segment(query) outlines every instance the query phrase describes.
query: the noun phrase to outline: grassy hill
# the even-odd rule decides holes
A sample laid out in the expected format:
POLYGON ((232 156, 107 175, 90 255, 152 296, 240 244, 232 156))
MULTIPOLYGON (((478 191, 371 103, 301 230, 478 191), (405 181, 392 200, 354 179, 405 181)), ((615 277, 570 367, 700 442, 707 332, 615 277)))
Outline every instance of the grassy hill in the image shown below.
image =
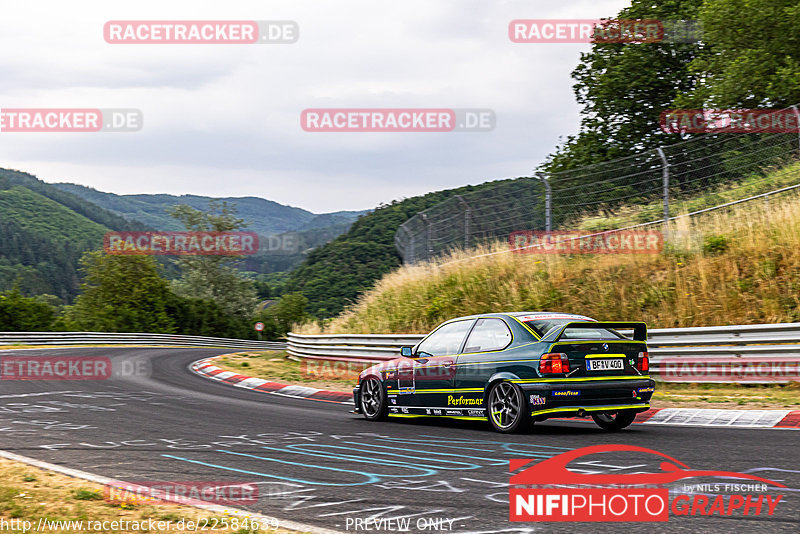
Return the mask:
MULTIPOLYGON (((167 214, 167 209, 178 204, 186 204, 200 210, 206 209, 211 197, 192 195, 147 194, 125 195, 103 192, 85 186, 68 183, 52 184, 57 189, 73 194, 129 220, 136 220, 158 230, 182 230, 180 224, 167 214)), ((354 212, 346 211, 324 214, 315 214, 303 209, 284 205, 263 198, 253 197, 227 197, 219 199, 236 205, 237 215, 249 223, 249 230, 266 235, 295 231, 348 225, 365 212, 354 212)))
POLYGON ((0 291, 8 290, 17 284, 24 294, 53 294, 68 303, 77 293, 79 286, 77 270, 79 258, 84 251, 101 247, 103 236, 109 230, 123 231, 145 229, 143 225, 126 220, 67 192, 59 190, 24 172, 0 169, 0 291))
MULTIPOLYGON (((502 310, 529 310, 562 311, 587 315, 602 320, 645 320, 651 328, 800 321, 800 194, 785 193, 769 200, 752 202, 671 223, 669 238, 663 254, 614 255, 509 254, 507 242, 480 250, 497 254, 470 259, 475 252, 454 254, 438 261, 399 268, 383 277, 353 308, 333 320, 327 327, 327 332, 346 333, 364 332, 381 333, 427 332, 439 322, 456 316, 502 310)), ((316 325, 307 325, 302 331, 318 332, 316 325)))
POLYGON ((148 227, 140 221, 130 221, 110 211, 100 208, 92 202, 40 180, 28 173, 9 169, 0 169, 0 189, 7 189, 15 185, 22 186, 62 205, 66 208, 92 221, 117 231, 131 231, 148 229, 148 227))
MULTIPOLYGON (((401 265, 401 260, 394 246, 394 236, 399 226, 415 214, 453 196, 475 191, 494 190, 508 186, 518 187, 520 179, 535 182, 531 177, 488 182, 477 186, 470 186, 430 193, 422 196, 396 201, 379 207, 356 221, 348 231, 321 247, 310 252, 305 261, 292 271, 286 285, 286 291, 299 291, 309 299, 309 312, 320 318, 330 317, 340 312, 348 305, 356 301, 359 295, 370 288, 384 275, 401 265)), ((522 203, 528 200, 521 195, 515 200, 522 203)), ((531 187, 530 196, 535 195, 535 189, 531 187)))

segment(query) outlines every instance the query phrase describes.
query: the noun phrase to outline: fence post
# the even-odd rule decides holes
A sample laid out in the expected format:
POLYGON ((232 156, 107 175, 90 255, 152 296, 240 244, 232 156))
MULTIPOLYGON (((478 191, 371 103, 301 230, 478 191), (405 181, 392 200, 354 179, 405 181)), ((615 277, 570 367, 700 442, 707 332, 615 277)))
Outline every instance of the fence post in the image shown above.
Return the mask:
POLYGON ((798 127, 798 148, 800 151, 800 111, 796 105, 790 106, 793 110, 797 121, 798 127))
POLYGON ((551 204, 552 192, 548 177, 543 173, 537 171, 535 177, 544 183, 545 189, 545 230, 549 233, 552 229, 551 204))
POLYGON ((668 236, 670 215, 669 210, 669 163, 662 148, 660 147, 656 149, 662 161, 663 191, 663 200, 664 234, 665 240, 668 236))
POLYGON ((461 195, 454 195, 460 202, 464 207, 465 211, 464 220, 464 249, 468 250, 470 246, 470 239, 471 235, 470 233, 471 211, 469 204, 465 201, 461 195))
POLYGON ((432 252, 430 244, 431 242, 431 235, 430 226, 427 215, 422 212, 417 213, 419 214, 425 226, 425 246, 426 260, 431 260, 432 252))
POLYGON ((415 261, 415 245, 416 247, 415 233, 407 228, 404 224, 400 226, 408 237, 408 243, 404 251, 403 256, 403 260, 405 264, 413 264, 415 261))

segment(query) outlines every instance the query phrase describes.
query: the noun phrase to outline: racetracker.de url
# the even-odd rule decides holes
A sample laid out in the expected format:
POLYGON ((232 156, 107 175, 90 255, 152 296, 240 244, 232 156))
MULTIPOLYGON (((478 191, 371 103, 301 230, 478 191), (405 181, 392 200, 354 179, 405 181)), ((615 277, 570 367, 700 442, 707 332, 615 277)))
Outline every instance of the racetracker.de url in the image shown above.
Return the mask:
POLYGON ((119 531, 182 532, 215 532, 232 530, 237 531, 244 529, 252 532, 259 531, 270 532, 280 528, 276 519, 263 519, 259 521, 248 518, 226 517, 213 517, 188 520, 183 518, 175 522, 149 519, 135 520, 120 519, 114 520, 53 520, 41 518, 36 522, 29 520, 0 518, 0 531, 31 532, 114 532, 119 531))

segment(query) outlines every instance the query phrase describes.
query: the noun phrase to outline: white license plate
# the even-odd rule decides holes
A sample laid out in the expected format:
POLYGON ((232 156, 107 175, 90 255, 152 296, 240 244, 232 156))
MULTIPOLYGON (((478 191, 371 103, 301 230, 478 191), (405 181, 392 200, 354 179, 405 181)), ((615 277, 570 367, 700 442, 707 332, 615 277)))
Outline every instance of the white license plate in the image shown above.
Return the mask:
POLYGON ((586 359, 586 365, 587 371, 624 370, 624 360, 620 358, 607 358, 605 359, 586 359))

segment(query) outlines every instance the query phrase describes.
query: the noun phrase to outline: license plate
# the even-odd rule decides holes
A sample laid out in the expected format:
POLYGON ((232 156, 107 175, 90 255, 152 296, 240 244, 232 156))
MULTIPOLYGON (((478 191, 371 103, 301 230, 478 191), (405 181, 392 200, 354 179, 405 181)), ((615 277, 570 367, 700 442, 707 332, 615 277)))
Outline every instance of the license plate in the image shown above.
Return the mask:
POLYGON ((620 358, 593 359, 586 359, 586 365, 587 371, 624 370, 624 360, 620 358))

